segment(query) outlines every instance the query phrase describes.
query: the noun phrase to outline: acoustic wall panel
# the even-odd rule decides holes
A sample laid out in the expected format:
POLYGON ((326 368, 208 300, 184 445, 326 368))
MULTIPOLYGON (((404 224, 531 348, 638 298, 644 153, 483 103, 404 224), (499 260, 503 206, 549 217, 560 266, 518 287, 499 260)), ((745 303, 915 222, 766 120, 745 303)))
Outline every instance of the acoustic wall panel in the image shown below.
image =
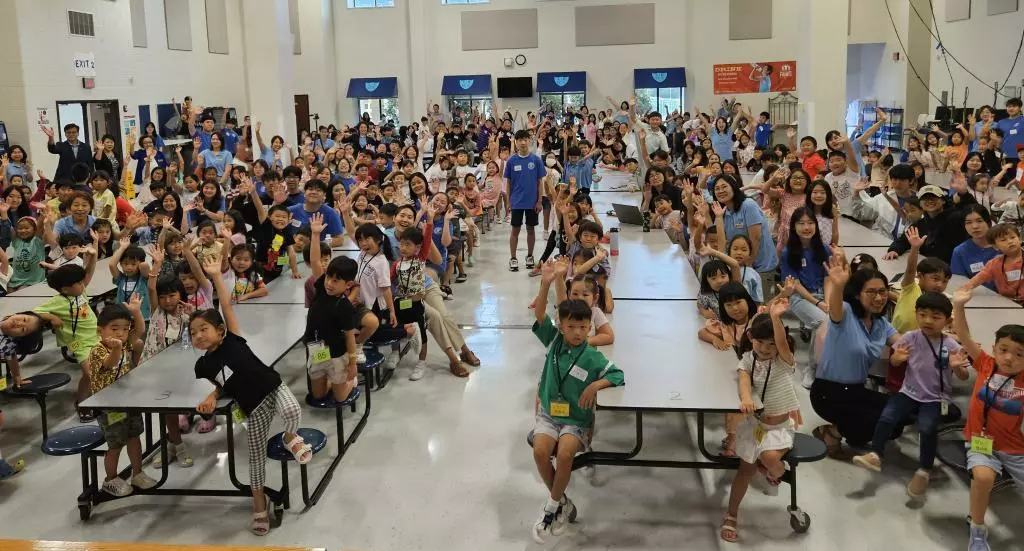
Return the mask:
POLYGON ((293 42, 293 54, 301 54, 301 34, 300 30, 298 0, 289 0, 289 19, 293 42))
POLYGON ((772 38, 773 0, 729 0, 729 40, 767 39, 772 38))
POLYGON ((987 13, 989 16, 1015 12, 1018 11, 1018 0, 988 0, 987 13))
POLYGON ((494 10, 465 10, 461 14, 462 51, 482 50, 526 49, 538 47, 538 16, 537 9, 494 10))
POLYGON ((575 8, 575 33, 577 46, 591 46, 645 44, 655 44, 655 29, 652 23, 655 19, 655 3, 650 3, 638 4, 611 5, 601 6, 581 6, 575 8))
POLYGON ((132 42, 133 46, 143 48, 148 47, 148 40, 146 28, 145 0, 130 0, 130 7, 132 42))
POLYGON ((946 0, 945 7, 945 22, 951 22, 971 19, 970 18, 971 6, 971 0, 946 0))
POLYGON ((229 54, 229 44, 227 26, 226 0, 205 0, 208 46, 209 53, 224 54, 229 54))
POLYGON ((190 2, 178 0, 164 0, 165 25, 167 36, 167 47, 171 50, 192 51, 192 44, 190 10, 190 2))

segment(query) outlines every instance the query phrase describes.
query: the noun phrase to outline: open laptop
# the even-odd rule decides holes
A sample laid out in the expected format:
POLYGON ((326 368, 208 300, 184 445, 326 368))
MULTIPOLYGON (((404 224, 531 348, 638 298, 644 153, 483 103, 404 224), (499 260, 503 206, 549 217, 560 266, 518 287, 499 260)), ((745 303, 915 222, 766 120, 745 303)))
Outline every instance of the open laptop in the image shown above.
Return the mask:
POLYGON ((614 203, 612 205, 620 224, 643 225, 643 219, 641 211, 637 206, 614 203))

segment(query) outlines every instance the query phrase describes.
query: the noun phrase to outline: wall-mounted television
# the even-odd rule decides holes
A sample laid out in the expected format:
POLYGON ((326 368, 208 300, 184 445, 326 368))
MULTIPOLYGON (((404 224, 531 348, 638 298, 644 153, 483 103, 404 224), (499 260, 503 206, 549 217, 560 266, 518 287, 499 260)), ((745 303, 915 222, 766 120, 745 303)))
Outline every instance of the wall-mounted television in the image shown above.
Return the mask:
POLYGON ((497 94, 499 98, 527 98, 533 96, 533 86, 532 77, 506 77, 497 79, 497 94))

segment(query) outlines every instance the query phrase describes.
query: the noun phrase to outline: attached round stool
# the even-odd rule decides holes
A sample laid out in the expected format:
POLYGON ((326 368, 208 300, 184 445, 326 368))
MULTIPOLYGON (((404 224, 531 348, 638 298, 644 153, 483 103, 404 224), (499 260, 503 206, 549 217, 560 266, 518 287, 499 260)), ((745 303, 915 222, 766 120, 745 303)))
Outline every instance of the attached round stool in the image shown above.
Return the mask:
POLYGON ((45 439, 41 446, 41 450, 44 454, 52 456, 64 456, 79 455, 81 460, 83 487, 83 492, 78 498, 78 504, 81 520, 88 520, 91 515, 92 505, 92 496, 98 492, 98 476, 96 459, 101 453, 90 453, 105 443, 101 429, 95 425, 80 425, 59 432, 45 439))
MULTIPOLYGON (((382 367, 385 362, 385 357, 383 353, 378 350, 379 346, 384 347, 397 345, 401 339, 389 339, 391 340, 373 341, 369 341, 364 344, 363 351, 367 361, 357 366, 357 369, 366 376, 370 377, 373 384, 372 390, 379 390, 383 388, 390 378, 391 373, 385 373, 382 367)), ((391 353, 400 353, 400 351, 394 351, 391 353)))
POLYGON ((800 463, 816 462, 825 458, 827 454, 826 445, 820 440, 812 436, 800 433, 795 433, 793 447, 782 459, 789 464, 790 468, 782 478, 789 483, 791 491, 791 504, 787 508, 790 514, 790 526, 796 533, 805 533, 809 528, 811 520, 808 514, 798 507, 797 500, 796 470, 800 463))
MULTIPOLYGON (((273 436, 268 440, 267 449, 267 455, 269 459, 281 462, 282 482, 281 492, 284 510, 290 508, 290 491, 288 477, 288 463, 296 460, 283 441, 284 433, 282 432, 273 436)), ((327 437, 322 431, 311 428, 299 428, 297 432, 298 436, 302 437, 306 444, 310 445, 312 454, 315 455, 326 447, 327 437)), ((307 464, 301 464, 300 473, 304 503, 309 501, 309 495, 307 471, 307 464)))
POLYGON ((66 385, 71 382, 71 377, 66 373, 42 373, 29 378, 30 382, 19 387, 9 385, 6 391, 7 395, 12 397, 36 400, 41 410, 41 417, 42 431, 44 442, 48 437, 48 430, 46 400, 48 392, 66 385))

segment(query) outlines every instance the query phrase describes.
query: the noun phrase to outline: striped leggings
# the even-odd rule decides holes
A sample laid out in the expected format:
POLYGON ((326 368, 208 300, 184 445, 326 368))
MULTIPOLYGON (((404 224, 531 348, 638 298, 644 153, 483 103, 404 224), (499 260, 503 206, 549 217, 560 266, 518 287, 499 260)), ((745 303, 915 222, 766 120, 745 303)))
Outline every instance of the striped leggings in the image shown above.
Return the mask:
POLYGON ((301 408, 295 396, 283 382, 275 391, 267 396, 248 417, 247 438, 249 454, 250 486, 254 489, 261 489, 265 486, 266 470, 266 452, 269 429, 276 413, 280 414, 285 426, 285 432, 294 434, 298 429, 301 417, 301 408))

